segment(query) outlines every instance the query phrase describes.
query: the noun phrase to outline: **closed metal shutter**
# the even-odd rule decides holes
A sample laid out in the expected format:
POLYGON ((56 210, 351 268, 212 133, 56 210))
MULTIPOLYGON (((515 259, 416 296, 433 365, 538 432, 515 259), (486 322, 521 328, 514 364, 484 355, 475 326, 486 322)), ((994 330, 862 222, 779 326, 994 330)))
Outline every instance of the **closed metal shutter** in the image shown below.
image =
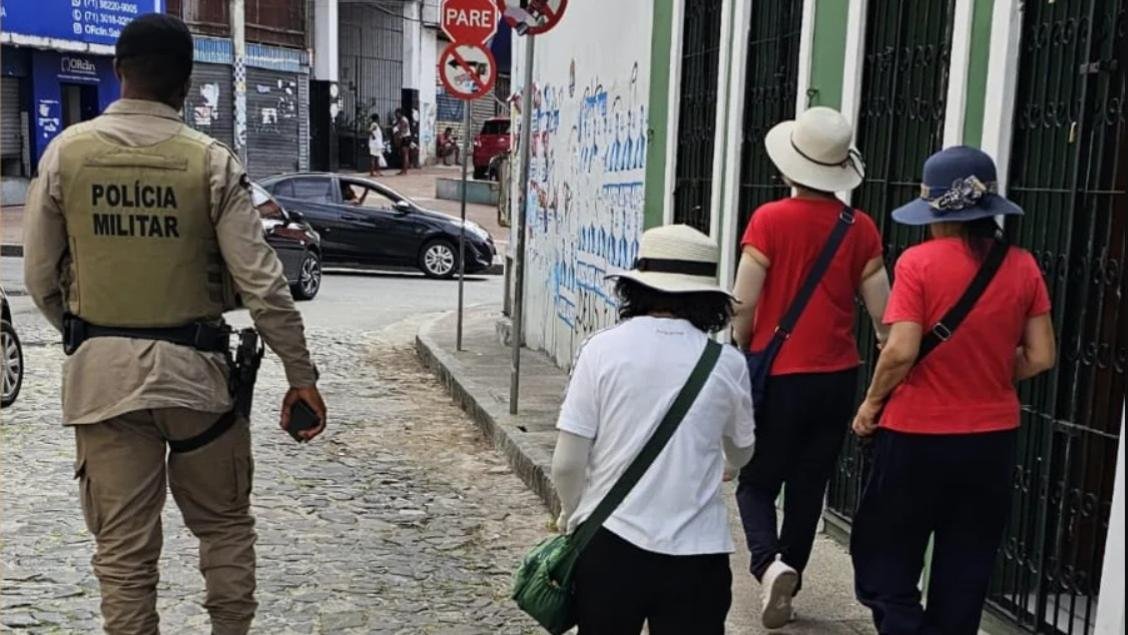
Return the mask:
POLYGON ((193 70, 191 90, 185 104, 184 119, 188 125, 220 141, 230 147, 234 147, 234 123, 232 70, 230 66, 217 64, 196 63, 193 70))
POLYGON ((303 171, 309 170, 310 162, 310 143, 311 137, 309 109, 310 105, 309 75, 299 75, 298 80, 298 112, 299 134, 298 144, 299 154, 299 164, 298 169, 303 171))
POLYGON ((247 68, 247 125, 248 147, 247 169, 250 176, 257 179, 276 174, 300 170, 302 163, 301 143, 308 143, 308 132, 303 136, 302 131, 304 126, 308 126, 308 106, 301 106, 299 84, 308 80, 308 76, 256 68, 247 68), (303 127, 302 119, 306 120, 303 127))
POLYGON ((23 136, 20 125, 19 78, 5 77, 0 80, 0 153, 5 157, 21 157, 23 136))

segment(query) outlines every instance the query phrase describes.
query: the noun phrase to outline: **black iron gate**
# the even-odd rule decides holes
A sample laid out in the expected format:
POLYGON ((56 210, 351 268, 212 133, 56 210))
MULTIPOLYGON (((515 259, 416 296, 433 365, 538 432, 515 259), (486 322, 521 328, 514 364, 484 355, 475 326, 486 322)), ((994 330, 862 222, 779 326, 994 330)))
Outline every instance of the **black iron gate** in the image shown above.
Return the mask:
POLYGON ((686 3, 682 44, 680 104, 678 122, 676 175, 674 191, 674 222, 689 224, 708 235, 711 223, 710 212, 714 147, 721 23, 724 0, 699 0, 686 3))
POLYGON ((739 206, 739 231, 743 230, 752 212, 761 204, 787 195, 788 191, 766 153, 763 143, 766 132, 778 122, 795 116, 802 3, 789 0, 758 0, 752 3, 744 99, 743 134, 741 144, 741 162, 739 206))
MULTIPOLYGON (((893 224, 889 215, 894 208, 919 196, 920 171, 924 158, 941 148, 945 116, 954 0, 907 2, 899 0, 868 0, 862 90, 856 140, 867 165, 866 180, 853 194, 852 205, 871 214, 883 232, 886 261, 890 268, 904 249, 920 240, 922 232, 893 224)), ((827 505, 832 514, 849 521, 856 509, 865 471, 861 453, 852 434, 848 437, 830 486, 827 505)), ((872 328, 859 328, 860 349, 867 364, 859 375, 861 391, 868 384, 877 355, 872 328)))
POLYGON ((1046 276, 1054 307, 1054 327, 1059 336, 1059 359, 1057 369, 1020 387, 1023 412, 1010 525, 998 560, 989 603, 1028 632, 1093 633, 1121 427, 1128 362, 1128 279, 1125 275, 1125 258, 1128 253, 1128 131, 1125 124, 1128 0, 1061 0, 1025 3, 1008 193, 1027 213, 1017 224, 1018 241, 1036 255, 1046 276))

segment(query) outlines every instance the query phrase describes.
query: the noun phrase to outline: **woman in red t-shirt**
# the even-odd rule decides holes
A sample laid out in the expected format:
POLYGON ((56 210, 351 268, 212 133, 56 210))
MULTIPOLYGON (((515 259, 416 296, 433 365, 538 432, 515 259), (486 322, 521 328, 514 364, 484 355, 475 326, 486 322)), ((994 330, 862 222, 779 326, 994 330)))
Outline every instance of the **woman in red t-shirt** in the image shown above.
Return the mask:
POLYGON ((907 250, 896 264, 893 290, 883 319, 892 329, 879 359, 873 380, 852 426, 860 437, 875 436, 873 467, 854 521, 851 543, 858 599, 872 609, 879 633, 976 634, 993 565, 1009 509, 1019 403, 1014 383, 1049 369, 1054 364, 1055 348, 1048 295, 1040 269, 1030 253, 1007 244, 995 216, 1023 214, 1020 208, 996 193, 996 167, 989 156, 977 149, 961 146, 937 152, 925 163, 922 197, 892 212, 894 220, 909 225, 929 225, 933 240, 907 250), (962 296, 993 250, 1006 250, 996 274, 958 327, 952 330, 941 320, 962 296), (918 588, 928 540, 935 535, 926 611, 922 608, 918 588), (935 350, 917 364, 925 332, 942 336, 935 350))
POLYGON ((753 213, 744 236, 734 295, 739 299, 734 319, 734 337, 741 350, 763 352, 841 217, 852 221, 830 264, 771 367, 764 399, 757 403, 757 448, 753 460, 740 472, 737 499, 751 556, 750 572, 762 583, 762 624, 767 628, 783 627, 793 616, 791 603, 810 555, 822 510, 826 488, 854 411, 859 359, 855 334, 855 300, 860 290, 882 340, 886 331, 879 321, 890 289, 883 263, 881 238, 871 217, 849 208, 833 193, 853 190, 863 179, 864 165, 851 145, 852 127, 833 109, 817 107, 774 127, 764 139, 768 154, 795 192, 792 197, 764 204, 753 213), (785 485, 782 531, 777 529, 776 501, 785 485))

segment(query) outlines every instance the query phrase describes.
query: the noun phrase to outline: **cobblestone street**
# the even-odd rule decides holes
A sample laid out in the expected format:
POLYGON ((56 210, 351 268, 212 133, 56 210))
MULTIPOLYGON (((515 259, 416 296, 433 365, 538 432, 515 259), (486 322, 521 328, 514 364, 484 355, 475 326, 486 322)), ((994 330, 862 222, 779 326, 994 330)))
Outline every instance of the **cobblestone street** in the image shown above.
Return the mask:
MULTIPOLYGON (((410 345, 419 317, 366 332, 309 321, 307 329, 330 414, 328 432, 310 445, 296 445, 275 423, 285 381, 276 358, 269 353, 259 377, 253 425, 256 465, 253 504, 257 519, 259 607, 255 633, 521 633, 534 627, 507 599, 510 575, 520 555, 547 531, 549 516, 415 358, 410 345)), ((24 342, 27 372, 19 402, 4 411, 0 439, 2 490, 2 630, 45 633, 97 632, 100 627, 97 585, 89 565, 94 546, 83 525, 73 473, 73 435, 59 424, 58 386, 63 355, 55 334, 34 311, 17 314, 17 327, 24 342)), ((159 604, 164 632, 207 633, 207 616, 201 606, 203 582, 196 568, 196 542, 184 526, 170 497, 166 506, 159 604)))

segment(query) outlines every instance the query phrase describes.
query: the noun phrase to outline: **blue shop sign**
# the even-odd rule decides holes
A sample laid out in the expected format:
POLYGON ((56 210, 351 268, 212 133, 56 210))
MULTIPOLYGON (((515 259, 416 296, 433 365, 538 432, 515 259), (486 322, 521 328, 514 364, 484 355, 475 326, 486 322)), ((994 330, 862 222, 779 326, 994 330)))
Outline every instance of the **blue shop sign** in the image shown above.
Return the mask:
POLYGON ((163 12, 165 0, 0 0, 0 16, 5 33, 82 42, 89 44, 114 45, 123 27, 136 16, 151 12, 163 12))

